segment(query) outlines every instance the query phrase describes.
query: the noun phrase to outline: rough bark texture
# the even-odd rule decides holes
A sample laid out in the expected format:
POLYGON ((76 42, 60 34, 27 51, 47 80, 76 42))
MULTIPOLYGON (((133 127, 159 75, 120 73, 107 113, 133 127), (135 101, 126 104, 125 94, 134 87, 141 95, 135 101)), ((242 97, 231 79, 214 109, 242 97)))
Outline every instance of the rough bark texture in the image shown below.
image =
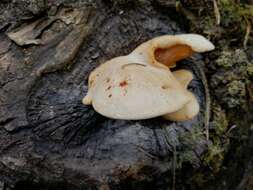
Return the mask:
POLYGON ((123 121, 106 119, 95 113, 91 106, 82 105, 81 100, 87 90, 87 78, 90 72, 101 63, 110 58, 128 53, 141 43, 153 37, 164 34, 173 34, 183 32, 177 24, 152 6, 131 8, 126 10, 112 9, 111 4, 101 3, 94 7, 85 5, 72 8, 58 7, 52 15, 43 13, 43 8, 36 12, 40 16, 24 21, 15 20, 17 15, 9 15, 10 21, 4 21, 5 31, 1 33, 1 53, 0 62, 1 66, 0 119, 0 178, 5 187, 14 187, 15 184, 27 181, 36 184, 51 184, 59 187, 63 184, 68 184, 71 188, 128 189, 152 189, 172 187, 173 171, 177 167, 174 154, 176 150, 183 152, 187 151, 192 154, 190 160, 197 168, 200 163, 199 157, 206 148, 205 136, 200 134, 196 143, 188 144, 185 136, 198 128, 201 132, 204 122, 206 105, 205 100, 205 91, 199 71, 193 64, 202 64, 201 57, 197 56, 180 65, 194 72, 195 78, 189 87, 197 95, 201 105, 201 113, 193 120, 188 122, 172 123, 159 118, 145 121, 123 121), (14 23, 16 28, 10 27, 8 23, 14 23))
MULTIPOLYGON (((209 64, 210 59, 205 59, 199 55, 195 55, 191 58, 178 64, 178 68, 185 68, 194 72, 194 79, 191 83, 189 88, 196 95, 201 106, 201 112, 194 120, 186 122, 170 122, 159 118, 141 121, 130 121, 112 120, 103 117, 96 113, 91 106, 84 106, 81 101, 87 91, 87 79, 90 72, 101 63, 116 56, 127 54, 133 50, 139 44, 153 37, 165 34, 186 33, 186 22, 182 15, 177 14, 173 6, 175 2, 159 0, 155 1, 95 1, 97 2, 59 0, 55 1, 33 0, 27 0, 17 1, 13 0, 0 2, 0 190, 11 188, 18 189, 174 189, 193 188, 191 184, 194 172, 200 171, 209 176, 211 172, 204 163, 203 156, 208 150, 208 145, 212 143, 206 140, 204 133, 204 127, 209 117, 209 101, 203 69, 204 63, 209 64)), ((229 177, 215 178, 218 185, 213 187, 213 182, 206 183, 210 189, 230 189, 234 186, 242 189, 250 186, 252 165, 248 149, 252 150, 251 140, 240 150, 245 157, 243 169, 238 174, 232 177, 236 184, 230 185, 219 185, 229 181, 229 177), (244 173, 245 177, 241 182, 238 178, 244 173)), ((231 166, 229 171, 219 174, 225 176, 240 169, 240 164, 231 166)), ((240 160, 236 154, 234 160, 240 160)))

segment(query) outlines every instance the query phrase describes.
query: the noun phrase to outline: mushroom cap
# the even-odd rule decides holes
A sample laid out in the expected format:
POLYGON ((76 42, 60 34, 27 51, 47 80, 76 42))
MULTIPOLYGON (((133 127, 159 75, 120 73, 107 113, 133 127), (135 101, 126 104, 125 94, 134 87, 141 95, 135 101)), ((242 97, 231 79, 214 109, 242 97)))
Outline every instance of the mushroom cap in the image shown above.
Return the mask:
POLYGON ((184 121, 189 120, 196 116, 199 112, 200 109, 199 104, 196 98, 192 93, 188 91, 188 96, 190 99, 190 101, 184 105, 181 109, 175 112, 167 114, 163 116, 164 118, 169 120, 172 121, 184 121))
POLYGON ((187 88, 189 84, 193 79, 193 75, 192 72, 184 69, 180 69, 180 70, 173 71, 172 73, 175 78, 181 83, 181 86, 182 84, 184 88, 187 89, 187 88))
POLYGON ((198 52, 204 52, 213 50, 215 48, 214 46, 209 40, 202 36, 197 34, 181 34, 177 35, 166 35, 154 38, 154 39, 150 41, 152 45, 151 46, 155 48, 159 47, 160 48, 165 48, 170 47, 174 45, 186 45, 191 47, 193 51, 198 52))
POLYGON ((112 59, 102 64, 90 73, 88 81, 88 92, 82 101, 83 104, 88 105, 92 104, 92 96, 94 89, 98 82, 99 81, 103 80, 105 77, 110 75, 110 73, 117 72, 122 66, 130 63, 134 63, 134 60, 128 58, 130 57, 126 56, 121 56, 112 59))
POLYGON ((174 62, 189 56, 194 52, 203 52, 212 50, 214 47, 212 43, 202 36, 195 34, 182 34, 180 35, 167 35, 155 38, 144 43, 137 47, 133 52, 126 56, 117 57, 110 60, 101 65, 92 72, 89 77, 89 87, 87 95, 83 99, 83 103, 87 105, 92 104, 95 110, 99 113, 109 118, 134 120, 151 118, 163 115, 168 119, 177 121, 189 119, 195 116, 199 111, 199 105, 194 95, 186 89, 193 77, 191 72, 184 70, 175 71, 173 75, 168 67, 171 67, 174 62), (158 60, 156 56, 156 50, 160 48, 162 50, 161 59, 158 60), (169 59, 168 64, 161 61, 169 59))
POLYGON ((115 70, 115 64, 114 65, 111 61, 97 70, 91 75, 95 75, 103 70, 102 75, 95 79, 95 84, 94 81, 87 96, 90 98, 85 97, 83 101, 85 103, 85 99, 92 99, 91 103, 97 112, 107 117, 117 119, 135 120, 140 119, 147 119, 163 115, 167 113, 174 112, 183 107, 189 100, 187 92, 183 86, 179 83, 168 69, 161 69, 151 66, 138 63, 119 64, 115 70))
POLYGON ((157 66, 164 67, 166 67, 158 61, 157 60, 155 56, 155 50, 159 48, 161 49, 168 48, 179 45, 183 45, 188 46, 192 49, 193 52, 204 52, 213 50, 215 48, 214 46, 209 40, 202 36, 197 34, 181 34, 177 35, 166 35, 154 38, 142 44, 135 49, 130 55, 130 56, 134 57, 139 60, 143 60, 146 64, 153 64, 157 66))
MULTIPOLYGON (((173 121, 183 121, 191 119, 197 115, 199 111, 199 104, 196 98, 192 93, 187 90, 187 94, 190 100, 188 103, 187 103, 180 109, 175 112, 169 113, 163 116, 166 119, 173 121)), ((185 89, 187 89, 187 87, 192 80, 193 79, 193 75, 190 71, 182 69, 183 70, 179 70, 172 72, 172 73, 178 81, 182 84, 185 89)))

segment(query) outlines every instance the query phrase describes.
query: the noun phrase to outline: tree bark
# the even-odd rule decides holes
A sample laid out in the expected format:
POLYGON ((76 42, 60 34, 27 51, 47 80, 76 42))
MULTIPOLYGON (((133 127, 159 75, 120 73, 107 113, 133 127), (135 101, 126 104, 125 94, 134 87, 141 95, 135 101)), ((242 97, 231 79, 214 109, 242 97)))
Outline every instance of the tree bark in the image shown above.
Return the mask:
POLYGON ((117 1, 98 1, 91 3, 84 1, 37 1, 23 0, 22 2, 10 1, 3 1, 0 5, 2 9, 0 20, 0 167, 0 190, 11 188, 54 189, 179 189, 186 184, 175 186, 176 182, 183 180, 176 177, 185 176, 179 172, 183 163, 190 163, 189 169, 190 173, 202 167, 203 162, 202 157, 207 150, 207 145, 211 143, 205 139, 204 128, 206 120, 209 116, 208 94, 203 73, 204 57, 197 55, 179 63, 177 68, 184 68, 193 72, 194 78, 189 88, 197 97, 201 107, 199 115, 191 121, 183 122, 171 122, 158 118, 141 121, 132 121, 114 120, 103 117, 94 111, 92 107, 83 105, 81 101, 87 91, 87 80, 90 72, 100 64, 111 58, 129 53, 139 44, 158 35, 185 33, 185 25, 181 23, 180 18, 175 18, 175 12, 174 1, 147 1, 144 5, 140 6, 132 1, 122 1, 127 4, 126 8, 117 1))

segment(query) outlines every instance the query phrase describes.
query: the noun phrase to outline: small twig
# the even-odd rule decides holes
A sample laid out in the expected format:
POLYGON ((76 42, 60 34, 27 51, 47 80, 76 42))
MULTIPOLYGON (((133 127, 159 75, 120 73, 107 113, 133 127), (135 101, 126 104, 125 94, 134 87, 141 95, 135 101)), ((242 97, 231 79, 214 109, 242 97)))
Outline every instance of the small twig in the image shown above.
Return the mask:
POLYGON ((138 150, 145 154, 150 158, 154 160, 158 159, 156 158, 158 157, 154 155, 145 150, 144 148, 139 145, 137 145, 133 143, 130 143, 135 146, 136 146, 138 150))
POLYGON ((234 129, 238 126, 234 125, 233 126, 232 125, 226 133, 226 136, 234 129))
POLYGON ((247 48, 247 44, 249 39, 249 37, 252 27, 250 23, 248 22, 246 29, 246 33, 245 33, 243 45, 245 49, 247 48))
POLYGON ((173 171, 173 177, 172 181, 173 179, 172 184, 172 190, 175 190, 176 182, 176 167, 177 157, 177 153, 175 145, 173 143, 173 169, 172 167, 173 171))
POLYGON ((204 87, 205 93, 205 102, 206 106, 205 111, 204 124, 206 140, 209 141, 209 124, 210 118, 211 112, 210 114, 211 106, 211 100, 208 84, 207 80, 204 70, 204 68, 200 66, 202 65, 196 64, 195 64, 197 67, 199 74, 200 72, 200 77, 202 81, 204 87))
POLYGON ((220 25, 221 16, 220 13, 216 0, 213 0, 214 12, 216 19, 216 24, 219 25, 220 25))

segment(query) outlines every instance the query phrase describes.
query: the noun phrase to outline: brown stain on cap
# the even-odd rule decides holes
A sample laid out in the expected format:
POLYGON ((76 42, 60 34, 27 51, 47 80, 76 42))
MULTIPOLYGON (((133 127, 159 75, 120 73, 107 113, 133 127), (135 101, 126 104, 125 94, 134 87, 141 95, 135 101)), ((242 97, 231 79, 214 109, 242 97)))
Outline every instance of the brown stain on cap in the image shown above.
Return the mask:
POLYGON ((125 80, 121 82, 120 82, 119 86, 122 87, 124 87, 128 85, 127 81, 125 80))

